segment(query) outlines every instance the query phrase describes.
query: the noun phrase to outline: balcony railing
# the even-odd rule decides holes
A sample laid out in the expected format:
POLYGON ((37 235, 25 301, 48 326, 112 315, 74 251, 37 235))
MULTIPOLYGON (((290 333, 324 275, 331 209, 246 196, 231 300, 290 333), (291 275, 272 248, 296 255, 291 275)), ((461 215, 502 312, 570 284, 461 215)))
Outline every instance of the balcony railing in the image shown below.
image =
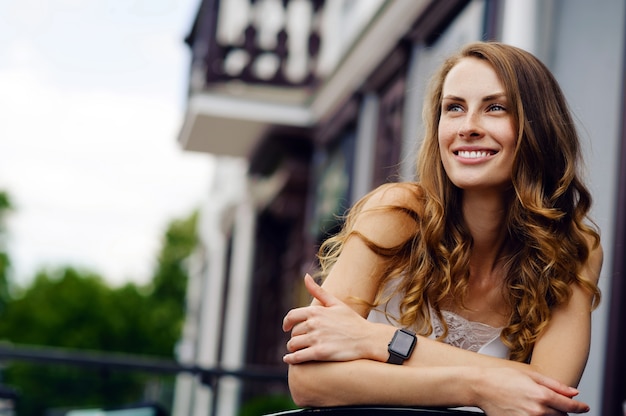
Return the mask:
POLYGON ((320 24, 324 0, 242 0, 238 1, 226 0, 203 0, 191 31, 186 40, 192 51, 192 68, 202 73, 204 86, 236 80, 249 84, 289 87, 312 86, 316 79, 315 69, 321 43, 320 24))

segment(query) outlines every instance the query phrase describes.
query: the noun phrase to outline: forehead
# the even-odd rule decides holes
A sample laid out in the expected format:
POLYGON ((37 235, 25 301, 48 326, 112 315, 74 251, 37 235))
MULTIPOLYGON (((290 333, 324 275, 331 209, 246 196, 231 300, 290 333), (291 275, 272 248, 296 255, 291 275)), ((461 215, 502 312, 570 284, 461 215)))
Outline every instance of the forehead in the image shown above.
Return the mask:
POLYGON ((472 57, 461 58, 450 70, 444 79, 442 92, 444 97, 447 95, 453 95, 461 97, 477 94, 488 95, 496 93, 504 93, 505 89, 503 84, 491 64, 484 60, 472 57))

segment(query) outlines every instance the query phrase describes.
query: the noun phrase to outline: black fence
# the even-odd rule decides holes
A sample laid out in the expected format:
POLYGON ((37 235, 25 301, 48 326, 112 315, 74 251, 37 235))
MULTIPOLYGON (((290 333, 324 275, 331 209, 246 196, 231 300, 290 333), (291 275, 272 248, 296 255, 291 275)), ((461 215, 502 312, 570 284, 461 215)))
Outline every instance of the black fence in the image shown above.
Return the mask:
MULTIPOLYGON (((94 380, 104 377, 110 379, 119 389, 124 387, 115 381, 116 373, 127 372, 152 373, 158 376, 171 377, 181 373, 187 373, 197 376, 201 382, 213 388, 217 386, 217 379, 227 376, 254 382, 287 384, 287 371, 260 367, 239 369, 207 368, 195 365, 185 365, 169 359, 124 354, 45 347, 21 346, 10 344, 0 344, 0 361, 3 365, 16 361, 23 361, 32 363, 60 365, 63 369, 72 367, 95 370, 98 374, 91 379, 78 381, 78 385, 84 385, 85 391, 96 389, 94 380)), ((412 408, 381 406, 343 406, 345 407, 313 408, 282 411, 277 413, 263 413, 268 416, 407 416, 476 415, 480 413, 455 409, 431 408, 412 408)), ((103 408, 99 415, 115 416, 119 415, 130 416, 168 416, 169 411, 157 403, 146 402, 122 407, 103 408)), ((15 402, 19 401, 19 392, 0 385, 0 416, 12 416, 15 402)), ((45 412, 45 416, 94 416, 88 410, 82 411, 78 409, 53 409, 45 412)), ((38 370, 37 377, 45 377, 46 372, 38 370)))

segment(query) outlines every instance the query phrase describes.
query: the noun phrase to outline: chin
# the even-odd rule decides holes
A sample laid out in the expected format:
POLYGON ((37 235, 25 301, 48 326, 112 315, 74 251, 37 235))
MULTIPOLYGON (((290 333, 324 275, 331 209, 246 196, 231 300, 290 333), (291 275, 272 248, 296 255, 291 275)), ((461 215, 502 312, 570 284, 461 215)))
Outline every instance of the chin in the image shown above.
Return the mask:
POLYGON ((503 193, 513 188, 510 181, 503 182, 481 181, 478 180, 474 181, 462 180, 464 181, 451 181, 456 187, 464 191, 495 192, 499 193, 503 193))

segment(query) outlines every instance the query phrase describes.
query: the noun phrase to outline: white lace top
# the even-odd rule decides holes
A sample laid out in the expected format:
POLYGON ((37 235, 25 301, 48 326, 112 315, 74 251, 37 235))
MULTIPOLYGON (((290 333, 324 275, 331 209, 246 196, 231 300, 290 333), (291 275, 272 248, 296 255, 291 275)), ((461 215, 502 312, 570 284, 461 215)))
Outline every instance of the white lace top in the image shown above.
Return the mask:
MULTIPOLYGON (((486 324, 479 322, 470 321, 450 311, 443 310, 442 313, 444 319, 448 326, 448 334, 444 341, 446 343, 467 350, 499 358, 508 358, 509 350, 502 342, 500 338, 501 328, 492 327, 486 324)), ((384 305, 371 311, 368 317, 370 321, 388 324, 399 327, 400 325, 391 317, 400 315, 399 310, 399 297, 396 296, 389 301, 386 308, 387 316, 384 311, 384 305)), ((430 338, 436 338, 443 334, 443 326, 432 308, 430 309, 431 323, 433 327, 433 333, 430 338)))
MULTIPOLYGON (((450 311, 442 310, 443 317, 448 326, 448 334, 444 341, 447 344, 471 351, 484 353, 488 355, 497 356, 503 358, 507 357, 508 351, 499 338, 502 328, 498 327, 493 327, 483 323, 479 322, 470 321, 459 315, 450 311)), ((443 325, 431 307, 430 312, 434 338, 442 335, 444 331, 443 325)))

